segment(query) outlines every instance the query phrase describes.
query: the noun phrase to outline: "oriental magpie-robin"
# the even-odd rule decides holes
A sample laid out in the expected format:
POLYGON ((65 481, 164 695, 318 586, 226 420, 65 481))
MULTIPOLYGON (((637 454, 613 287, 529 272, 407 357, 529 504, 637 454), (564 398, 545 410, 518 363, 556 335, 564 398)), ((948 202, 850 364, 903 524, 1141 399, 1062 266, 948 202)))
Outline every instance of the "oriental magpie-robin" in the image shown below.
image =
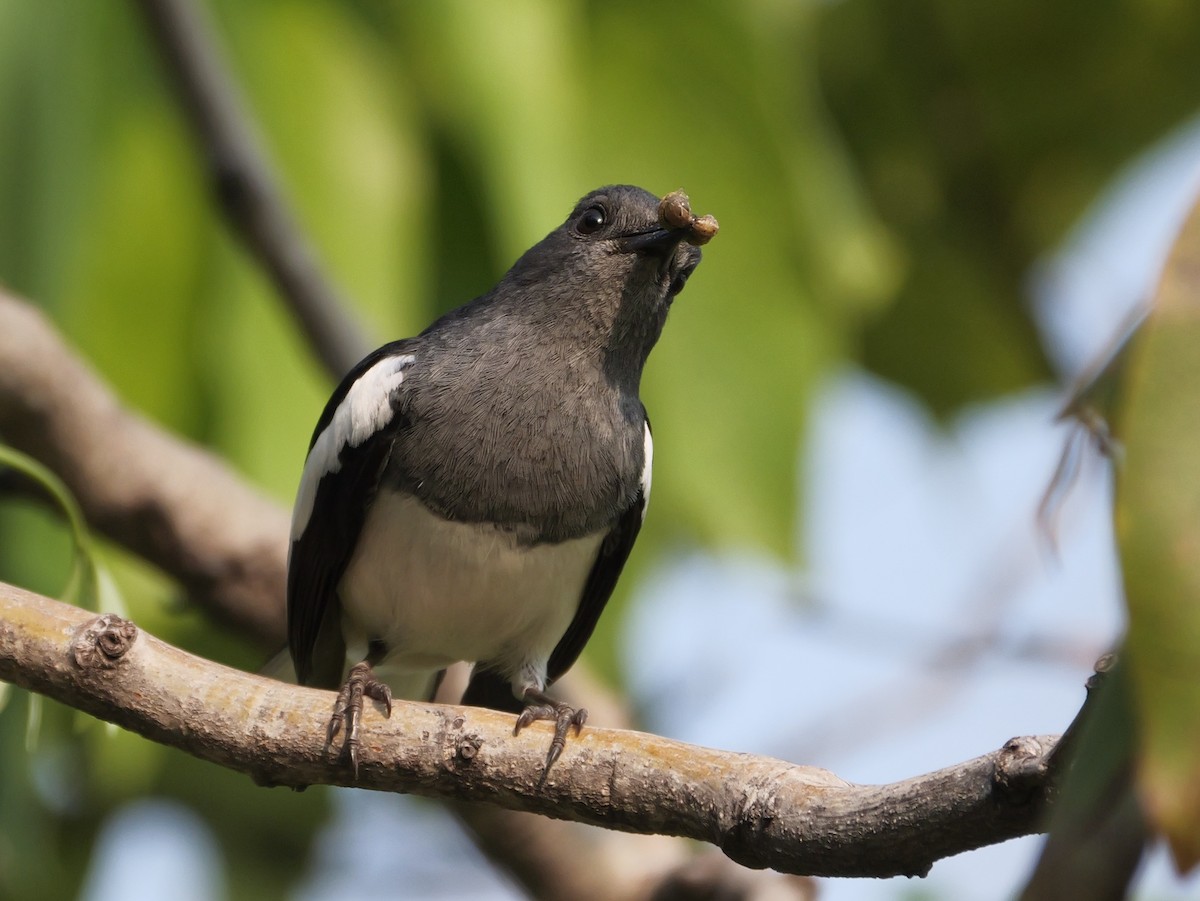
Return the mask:
POLYGON ((287 588, 289 648, 300 683, 340 689, 328 730, 329 743, 345 728, 344 749, 356 771, 363 696, 391 705, 392 696, 430 698, 445 668, 458 660, 476 664, 462 702, 520 713, 516 729, 543 718, 557 725, 545 769, 559 757, 569 728, 581 729, 587 713, 549 698, 544 690, 573 664, 593 630, 641 527, 651 487, 652 440, 638 388, 647 357, 662 331, 670 305, 701 258, 698 247, 716 233, 715 219, 693 216, 682 191, 660 199, 638 187, 610 185, 584 196, 564 223, 524 254, 491 291, 440 318, 418 336, 384 345, 356 365, 334 391, 315 427, 294 508, 287 588))

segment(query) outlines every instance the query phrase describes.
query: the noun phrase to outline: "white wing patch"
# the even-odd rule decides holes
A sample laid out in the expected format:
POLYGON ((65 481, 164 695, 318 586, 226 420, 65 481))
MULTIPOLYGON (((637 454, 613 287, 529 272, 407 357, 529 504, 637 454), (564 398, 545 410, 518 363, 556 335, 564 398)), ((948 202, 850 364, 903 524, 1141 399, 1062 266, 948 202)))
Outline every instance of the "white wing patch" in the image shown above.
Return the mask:
POLYGON ((318 485, 323 477, 340 469, 339 455, 345 447, 357 447, 389 423, 394 414, 391 402, 392 394, 402 383, 405 369, 416 361, 413 354, 404 354, 385 358, 367 370, 356 380, 338 406, 330 422, 316 439, 305 463, 292 519, 291 540, 295 541, 304 530, 312 514, 318 485))
POLYGON ((653 443, 648 421, 645 426, 644 439, 644 463, 641 481, 641 486, 643 497, 642 517, 644 522, 645 513, 648 507, 650 497, 652 478, 653 443))

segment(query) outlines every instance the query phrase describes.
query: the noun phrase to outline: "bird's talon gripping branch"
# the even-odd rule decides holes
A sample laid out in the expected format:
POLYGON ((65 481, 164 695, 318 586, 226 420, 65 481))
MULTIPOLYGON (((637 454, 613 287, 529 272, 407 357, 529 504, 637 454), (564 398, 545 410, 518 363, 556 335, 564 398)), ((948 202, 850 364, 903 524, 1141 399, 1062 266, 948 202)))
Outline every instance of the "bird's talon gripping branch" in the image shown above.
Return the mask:
POLYGON ((564 749, 568 733, 573 727, 576 735, 580 733, 588 715, 586 708, 574 708, 565 703, 556 701, 540 692, 528 691, 525 697, 533 702, 524 708, 517 720, 514 729, 514 735, 519 734, 521 730, 537 721, 547 721, 555 723, 555 733, 548 751, 543 780, 564 749))
POLYGON ((369 662, 363 661, 352 667, 345 682, 339 691, 328 726, 326 746, 331 746, 344 724, 346 736, 342 750, 348 755, 356 777, 358 773, 359 724, 361 720, 364 696, 384 704, 386 715, 390 717, 392 710, 392 697, 390 688, 376 677, 369 662))

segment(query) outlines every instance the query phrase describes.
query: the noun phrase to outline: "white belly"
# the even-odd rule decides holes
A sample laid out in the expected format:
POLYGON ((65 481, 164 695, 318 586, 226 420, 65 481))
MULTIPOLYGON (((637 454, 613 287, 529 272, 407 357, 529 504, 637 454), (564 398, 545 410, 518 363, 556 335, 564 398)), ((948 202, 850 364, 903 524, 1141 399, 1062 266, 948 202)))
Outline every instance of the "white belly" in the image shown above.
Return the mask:
POLYGON ((367 639, 382 639, 389 651, 379 674, 408 696, 423 692, 430 673, 458 661, 488 661, 514 682, 522 678, 522 671, 544 681, 547 659, 575 615, 586 578, 597 556, 603 534, 550 545, 520 546, 511 534, 489 526, 449 522, 433 514, 413 496, 384 491, 369 510, 355 552, 340 584, 344 630, 351 662, 364 659, 367 639))

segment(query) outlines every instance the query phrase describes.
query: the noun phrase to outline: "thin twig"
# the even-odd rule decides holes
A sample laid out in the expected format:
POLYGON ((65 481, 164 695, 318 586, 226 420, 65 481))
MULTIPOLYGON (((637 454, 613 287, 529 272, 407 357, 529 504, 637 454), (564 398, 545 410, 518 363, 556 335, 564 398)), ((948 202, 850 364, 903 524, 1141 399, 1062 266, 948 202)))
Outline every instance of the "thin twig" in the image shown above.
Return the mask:
POLYGON ((217 200, 230 223, 273 280, 280 296, 292 309, 315 353, 335 380, 339 379, 370 349, 361 327, 318 263, 315 252, 297 224, 272 173, 255 130, 226 65, 203 4, 185 0, 137 0, 180 96, 210 171, 217 200))

